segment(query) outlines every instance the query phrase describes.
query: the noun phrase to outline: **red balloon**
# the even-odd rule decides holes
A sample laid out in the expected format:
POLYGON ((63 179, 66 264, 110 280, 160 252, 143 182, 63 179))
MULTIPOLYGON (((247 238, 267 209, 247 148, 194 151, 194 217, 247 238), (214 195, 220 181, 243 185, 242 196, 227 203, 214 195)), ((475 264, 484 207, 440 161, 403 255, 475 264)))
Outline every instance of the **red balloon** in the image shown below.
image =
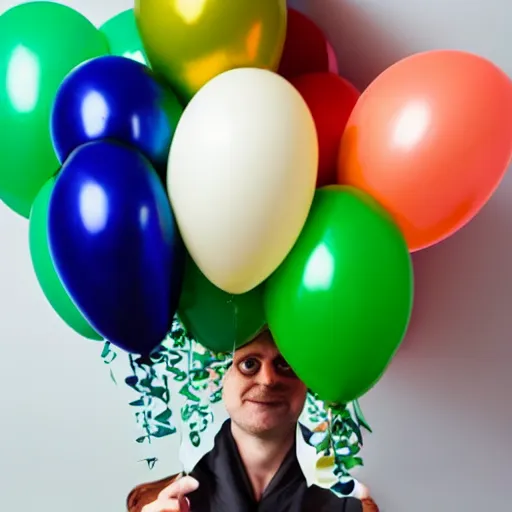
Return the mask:
POLYGON ((337 72, 337 63, 333 49, 322 30, 310 19, 302 13, 292 8, 288 8, 287 33, 283 53, 278 71, 280 75, 288 79, 302 74, 318 72, 337 72))
POLYGON ((289 80, 301 94, 308 106, 314 119, 317 131, 319 147, 319 164, 317 182, 318 187, 337 183, 337 165, 340 142, 348 120, 360 96, 360 92, 347 80, 333 73, 313 73, 299 76, 289 80))

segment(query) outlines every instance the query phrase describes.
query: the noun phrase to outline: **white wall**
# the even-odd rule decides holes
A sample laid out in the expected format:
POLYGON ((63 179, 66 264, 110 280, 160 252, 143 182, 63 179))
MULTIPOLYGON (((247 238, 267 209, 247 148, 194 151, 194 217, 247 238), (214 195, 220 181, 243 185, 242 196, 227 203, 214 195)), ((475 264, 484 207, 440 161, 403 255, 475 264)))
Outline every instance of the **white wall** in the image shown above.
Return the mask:
MULTIPOLYGON (((441 245, 419 253, 414 258, 416 277, 416 305, 411 329, 405 343, 385 377, 361 402, 375 433, 367 438, 364 454, 366 466, 359 477, 370 486, 383 512, 485 512, 511 510, 509 492, 512 475, 512 402, 509 397, 512 387, 512 176, 508 175, 490 203, 470 225, 441 245)), ((512 76, 512 33, 510 29, 512 3, 508 0, 303 0, 294 2, 322 26, 331 39, 339 57, 340 72, 362 88, 394 61, 416 51, 447 47, 472 51, 491 59, 512 76)))
MULTIPOLYGON (((512 385, 512 314, 512 243, 509 238, 512 231, 512 176, 508 177, 484 211, 466 228, 446 242, 415 256, 417 280, 416 307, 409 337, 383 380, 361 402, 376 433, 368 437, 364 454, 367 464, 360 477, 372 488, 383 512, 486 512, 509 509, 508 486, 511 479, 512 441, 512 406, 508 395, 512 385)), ((164 452, 167 466, 150 475, 138 461, 142 454, 133 441, 135 429, 124 389, 114 386, 100 358, 101 345, 76 337, 53 312, 38 287, 29 259, 26 222, 0 205, 0 451, 0 506, 2 510, 51 510, 55 512, 123 512, 126 492, 137 482, 172 471, 172 448, 164 452)), ((342 72, 360 86, 366 85, 378 72, 405 54, 424 49, 452 47, 475 51, 491 59, 512 74, 512 34, 506 25, 512 18, 512 5, 506 0, 384 0, 311 0, 297 2, 326 30, 336 47, 342 72)), ((67 0, 97 24, 134 3, 129 0, 67 0)), ((0 0, 0 11, 20 2, 0 0)))

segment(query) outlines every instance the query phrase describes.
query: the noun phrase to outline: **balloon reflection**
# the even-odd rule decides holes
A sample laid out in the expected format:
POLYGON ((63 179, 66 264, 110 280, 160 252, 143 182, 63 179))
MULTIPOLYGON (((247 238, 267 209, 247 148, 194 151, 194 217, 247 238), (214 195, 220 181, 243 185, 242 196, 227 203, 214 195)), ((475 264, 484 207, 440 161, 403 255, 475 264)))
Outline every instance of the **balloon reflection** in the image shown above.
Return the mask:
POLYGON ((200 19, 208 0, 175 0, 175 4, 176 12, 184 22, 188 24, 192 24, 196 22, 200 19))
POLYGON ((335 272, 335 267, 336 261, 327 244, 322 243, 313 251, 306 264, 304 273, 303 282, 306 289, 311 292, 318 291, 328 291, 331 289, 335 272))
POLYGON ((430 110, 427 103, 417 101, 406 106, 401 113, 397 116, 394 127, 392 131, 392 140, 395 145, 406 150, 412 149, 425 138, 429 130, 431 118, 430 110))
POLYGON ((139 220, 140 226, 143 230, 147 227, 150 217, 150 211, 148 207, 149 206, 144 205, 140 208, 139 213, 139 220))
POLYGON ((131 116, 131 126, 133 137, 138 140, 141 136, 141 123, 140 116, 135 114, 131 116))
POLYGON ((18 113, 26 113, 30 112, 36 107, 39 96, 39 89, 41 72, 37 56, 29 49, 22 45, 18 45, 13 51, 7 67, 6 82, 7 93, 12 106, 18 113))
POLYGON ((79 196, 79 209, 81 221, 87 232, 93 235, 99 233, 105 229, 108 219, 109 207, 107 194, 100 185, 91 181, 87 181, 81 188, 79 196))
POLYGON ((80 110, 85 134, 89 137, 99 137, 104 136, 109 117, 109 108, 105 99, 101 93, 95 90, 90 91, 84 96, 80 110))

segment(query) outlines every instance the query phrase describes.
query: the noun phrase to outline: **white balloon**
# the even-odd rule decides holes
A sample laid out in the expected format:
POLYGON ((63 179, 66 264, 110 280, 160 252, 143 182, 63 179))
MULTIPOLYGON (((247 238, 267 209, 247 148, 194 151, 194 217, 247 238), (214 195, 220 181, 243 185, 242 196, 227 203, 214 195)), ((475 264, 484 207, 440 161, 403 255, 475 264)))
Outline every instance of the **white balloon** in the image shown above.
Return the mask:
POLYGON ((189 253, 203 273, 212 283, 226 292, 236 294, 247 292, 268 278, 284 260, 296 241, 306 221, 315 193, 318 164, 318 142, 314 121, 307 105, 298 91, 285 79, 270 71, 254 68, 239 68, 218 75, 199 90, 185 109, 175 132, 168 161, 168 192, 180 231, 189 253))

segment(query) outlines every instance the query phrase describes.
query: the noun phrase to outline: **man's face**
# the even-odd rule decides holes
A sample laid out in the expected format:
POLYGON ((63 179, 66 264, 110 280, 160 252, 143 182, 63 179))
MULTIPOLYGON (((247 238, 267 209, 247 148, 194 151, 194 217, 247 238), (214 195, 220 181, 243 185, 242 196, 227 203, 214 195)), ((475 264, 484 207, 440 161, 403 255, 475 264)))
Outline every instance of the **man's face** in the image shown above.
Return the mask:
POLYGON ((295 426, 304 406, 307 391, 305 385, 299 380, 276 348, 269 332, 265 331, 251 343, 237 350, 234 355, 233 364, 225 375, 223 387, 223 398, 226 409, 232 420, 238 427, 247 432, 259 436, 279 434, 295 426))

